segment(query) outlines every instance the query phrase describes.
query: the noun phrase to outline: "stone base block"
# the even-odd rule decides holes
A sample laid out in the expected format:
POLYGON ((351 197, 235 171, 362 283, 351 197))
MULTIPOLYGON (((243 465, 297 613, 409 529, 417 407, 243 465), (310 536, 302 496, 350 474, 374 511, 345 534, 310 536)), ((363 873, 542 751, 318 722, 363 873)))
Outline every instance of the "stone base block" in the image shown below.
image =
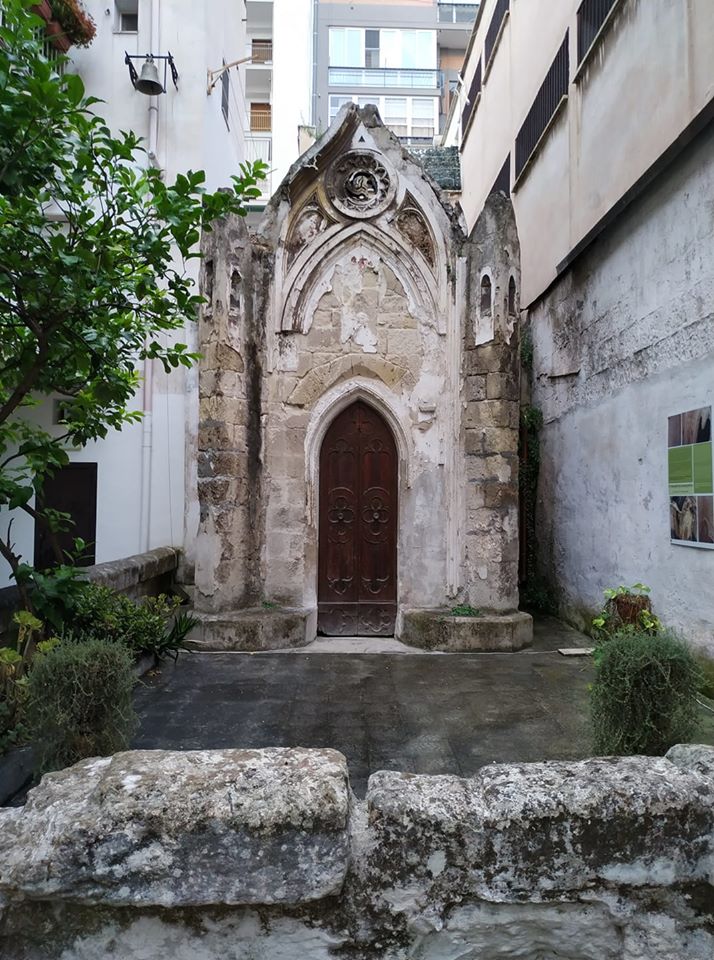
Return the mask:
POLYGON ((303 646, 312 641, 316 634, 316 611, 307 609, 271 608, 260 607, 217 613, 192 612, 200 622, 190 634, 186 645, 191 649, 202 651, 261 651, 303 646))
POLYGON ((480 652, 517 651, 532 644, 533 624, 531 615, 522 612, 504 613, 487 613, 477 617, 465 617, 453 616, 446 610, 405 610, 400 617, 397 636, 405 644, 423 649, 453 652, 480 652))

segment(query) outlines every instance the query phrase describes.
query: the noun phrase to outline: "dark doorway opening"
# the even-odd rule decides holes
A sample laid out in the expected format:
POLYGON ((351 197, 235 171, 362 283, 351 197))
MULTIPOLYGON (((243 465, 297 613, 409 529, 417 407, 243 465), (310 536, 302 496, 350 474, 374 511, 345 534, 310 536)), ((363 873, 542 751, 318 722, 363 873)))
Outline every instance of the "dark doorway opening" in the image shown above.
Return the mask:
MULTIPOLYGON (((97 463, 73 463, 67 465, 45 480, 42 496, 38 506, 49 508, 69 514, 74 522, 67 531, 56 535, 59 546, 62 551, 72 550, 75 538, 80 537, 87 543, 87 548, 78 565, 87 566, 95 563, 97 483, 97 463)), ((41 570, 54 566, 58 562, 52 543, 47 524, 41 521, 35 521, 34 566, 41 570)))

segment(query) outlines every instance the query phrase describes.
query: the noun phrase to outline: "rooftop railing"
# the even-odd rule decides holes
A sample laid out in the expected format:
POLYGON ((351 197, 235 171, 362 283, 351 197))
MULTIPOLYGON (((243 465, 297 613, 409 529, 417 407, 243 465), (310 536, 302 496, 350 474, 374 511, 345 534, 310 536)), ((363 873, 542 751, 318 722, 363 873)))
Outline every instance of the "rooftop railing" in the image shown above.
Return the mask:
POLYGON ((435 70, 400 68, 359 68, 330 66, 328 80, 330 86, 393 88, 438 88, 440 84, 440 72, 435 70))

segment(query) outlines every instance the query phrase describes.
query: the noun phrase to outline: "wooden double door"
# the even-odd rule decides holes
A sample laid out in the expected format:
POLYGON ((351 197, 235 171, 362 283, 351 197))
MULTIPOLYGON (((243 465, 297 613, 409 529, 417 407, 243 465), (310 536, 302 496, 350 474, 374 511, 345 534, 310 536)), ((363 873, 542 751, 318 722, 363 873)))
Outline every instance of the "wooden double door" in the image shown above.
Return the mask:
POLYGON ((328 429, 320 453, 318 597, 318 631, 324 635, 341 636, 392 636, 395 627, 397 591, 398 456, 392 432, 382 417, 366 403, 358 400, 338 415, 328 429))

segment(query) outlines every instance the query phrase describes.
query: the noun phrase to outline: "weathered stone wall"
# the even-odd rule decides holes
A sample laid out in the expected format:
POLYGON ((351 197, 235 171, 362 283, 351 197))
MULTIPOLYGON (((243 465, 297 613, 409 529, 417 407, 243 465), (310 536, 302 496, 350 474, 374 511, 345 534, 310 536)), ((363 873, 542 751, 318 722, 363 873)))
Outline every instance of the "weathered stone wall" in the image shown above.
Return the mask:
POLYGON ((533 343, 533 401, 543 412, 538 532, 542 570, 559 587, 563 611, 580 626, 602 605, 602 589, 621 583, 645 582, 651 586, 655 611, 666 622, 714 652, 713 550, 670 544, 667 450, 667 417, 714 404, 714 213, 714 131, 710 127, 666 170, 528 314, 533 343))
POLYGON ((393 432, 398 455, 397 632, 402 631, 405 611, 442 609, 464 602, 493 613, 517 609, 517 343, 513 330, 519 280, 517 239, 510 202, 499 197, 490 205, 468 241, 457 215, 415 160, 383 125, 374 109, 349 106, 326 135, 299 160, 269 204, 257 233, 249 235, 238 219, 219 223, 204 241, 203 293, 208 302, 200 320, 201 359, 198 487, 201 512, 196 551, 196 608, 204 615, 200 643, 265 647, 308 640, 314 635, 317 600, 320 445, 330 424, 351 403, 360 399, 378 410, 393 432), (226 615, 250 609, 263 634, 247 628, 236 642, 239 620, 226 615), (483 274, 492 278, 493 302, 482 314, 478 298, 483 274), (266 606, 282 612, 268 616, 266 606))
POLYGON ((491 194, 470 238, 470 254, 463 336, 462 387, 464 403, 460 443, 465 456, 466 524, 464 561, 468 600, 473 606, 510 611, 518 608, 518 473, 520 372, 517 316, 520 285, 520 262, 517 230, 510 200, 501 194, 491 194))
POLYGON ((364 803, 351 797, 344 758, 333 751, 272 749, 262 751, 138 752, 91 760, 45 778, 22 809, 0 811, 0 955, 7 960, 145 960, 148 956, 209 960, 327 960, 338 956, 352 960, 517 960, 710 960, 714 950, 714 748, 674 747, 666 759, 636 758, 489 766, 472 779, 381 772, 372 776, 364 803))

